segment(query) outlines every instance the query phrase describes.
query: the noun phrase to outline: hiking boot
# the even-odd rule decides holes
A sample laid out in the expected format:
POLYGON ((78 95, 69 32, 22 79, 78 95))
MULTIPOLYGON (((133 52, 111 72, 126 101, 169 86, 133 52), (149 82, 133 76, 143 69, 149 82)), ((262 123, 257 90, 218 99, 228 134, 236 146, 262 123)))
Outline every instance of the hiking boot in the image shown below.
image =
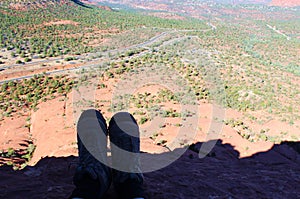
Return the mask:
POLYGON ((102 115, 98 110, 90 109, 83 112, 80 117, 78 121, 77 128, 77 134, 79 157, 79 164, 75 172, 74 178, 73 180, 76 187, 72 194, 70 198, 99 199, 105 194, 109 187, 111 183, 111 171, 107 164, 107 128, 105 120, 102 115))
POLYGON ((112 117, 109 124, 109 137, 111 142, 110 146, 111 146, 112 165, 113 183, 118 193, 122 199, 144 198, 143 181, 143 176, 141 172, 140 166, 140 162, 139 157, 140 149, 139 128, 136 121, 130 113, 124 112, 119 112, 112 117))

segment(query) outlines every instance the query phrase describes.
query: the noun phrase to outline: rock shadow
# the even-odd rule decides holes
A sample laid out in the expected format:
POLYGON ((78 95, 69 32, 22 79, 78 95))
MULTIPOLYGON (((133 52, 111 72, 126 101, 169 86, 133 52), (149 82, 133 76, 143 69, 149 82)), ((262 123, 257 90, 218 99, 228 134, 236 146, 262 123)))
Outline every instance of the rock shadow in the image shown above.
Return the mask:
MULTIPOLYGON (((203 143, 198 143, 191 145, 187 151, 178 159, 166 167, 153 172, 145 173, 145 187, 149 198, 159 199, 170 198, 185 198, 190 199, 197 198, 299 198, 300 194, 300 142, 284 142, 274 145, 273 148, 267 151, 258 153, 246 158, 240 158, 239 153, 232 145, 222 143, 222 140, 218 140, 214 148, 203 158, 199 158, 198 154, 203 143)), ((67 157, 46 157, 42 159, 34 166, 28 166, 22 170, 14 171, 10 166, 4 166, 0 167, 0 176, 2 180, 0 182, 0 198, 5 198, 9 199, 18 198, 68 198, 74 187, 72 180, 76 166, 78 162, 78 157, 72 156, 67 157)), ((106 198, 116 198, 115 191, 111 188, 106 198)), ((165 154, 146 154, 150 156, 160 156, 165 154)))

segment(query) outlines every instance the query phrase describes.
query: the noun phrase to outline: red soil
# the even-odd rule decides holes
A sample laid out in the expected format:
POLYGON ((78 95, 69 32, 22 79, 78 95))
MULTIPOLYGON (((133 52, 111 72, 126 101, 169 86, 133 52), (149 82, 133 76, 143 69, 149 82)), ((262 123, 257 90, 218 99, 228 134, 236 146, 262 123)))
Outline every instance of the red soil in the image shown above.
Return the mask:
MULTIPOLYGON (((223 126, 221 122, 217 121, 214 114, 215 107, 211 104, 201 103, 198 107, 198 118, 195 136, 191 138, 192 129, 186 128, 182 136, 178 136, 178 130, 182 127, 175 125, 183 122, 178 118, 166 118, 164 122, 165 126, 161 129, 155 140, 148 137, 154 133, 151 129, 145 134, 141 133, 141 149, 148 157, 157 157, 161 154, 169 153, 169 149, 177 151, 186 144, 197 143, 181 157, 170 165, 160 170, 145 174, 145 186, 150 198, 246 198, 296 198, 299 194, 300 155, 286 144, 274 145, 270 142, 251 142, 241 137, 233 127, 223 126), (198 153, 202 143, 212 143, 212 140, 219 140, 205 158, 198 158, 198 153), (165 146, 158 145, 159 140, 166 140, 165 146), (221 131, 216 127, 221 124, 221 131), (215 131, 208 135, 209 130, 215 131)), ((73 156, 77 156, 75 122, 80 113, 80 109, 74 106, 73 96, 77 99, 76 93, 70 93, 66 98, 61 97, 39 104, 37 112, 31 112, 31 124, 30 133, 25 127, 27 115, 12 118, 6 118, 0 122, 0 142, 4 151, 9 147, 16 149, 22 149, 24 141, 31 139, 36 148, 29 166, 19 172, 5 166, 0 167, 0 178, 7 179, 0 182, 0 189, 5 191, 0 193, 0 198, 19 198, 21 194, 23 198, 67 198, 73 189, 72 178, 78 159, 73 156)), ((108 111, 115 87, 119 80, 105 77, 101 80, 107 87, 96 89, 95 94, 87 96, 88 100, 94 100, 106 119, 110 118, 113 113, 108 111)), ((269 133, 277 133, 276 129, 284 128, 288 124, 271 121, 264 126, 271 129, 269 133)), ((154 94, 162 87, 158 85, 149 85, 134 91, 141 93, 147 92, 154 94)), ((229 108, 225 113, 225 118, 232 118, 239 119, 243 118, 243 114, 229 108)), ((166 108, 170 107, 180 111, 180 105, 167 102, 162 105, 166 108)), ((139 127, 145 130, 152 122, 147 122, 139 127)), ((245 121, 250 127, 255 129, 257 124, 245 121)), ((299 143, 288 143, 294 146, 299 148, 299 143)), ((94 88, 86 86, 87 91, 94 88)), ((110 195, 106 198, 115 198, 110 195)))
POLYGON ((76 26, 80 24, 77 22, 76 22, 69 20, 61 20, 59 21, 53 21, 46 23, 44 23, 45 26, 60 25, 67 25, 67 24, 71 25, 75 25, 76 26))

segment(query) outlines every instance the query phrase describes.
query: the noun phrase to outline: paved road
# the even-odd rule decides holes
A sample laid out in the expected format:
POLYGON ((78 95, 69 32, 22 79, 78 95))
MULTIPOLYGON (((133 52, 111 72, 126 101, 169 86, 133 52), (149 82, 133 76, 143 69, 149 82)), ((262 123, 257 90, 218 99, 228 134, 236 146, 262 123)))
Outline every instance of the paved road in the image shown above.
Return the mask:
MULTIPOLYGON (((157 41, 161 38, 169 34, 179 32, 205 32, 211 30, 215 30, 215 26, 211 26, 211 28, 202 30, 174 30, 162 32, 162 33, 142 43, 134 45, 124 48, 120 49, 116 49, 103 52, 101 54, 97 53, 93 53, 80 56, 77 56, 76 59, 83 59, 88 56, 107 55, 110 53, 119 53, 130 50, 132 49, 145 47, 152 44, 157 41)), ((83 64, 82 66, 74 68, 64 69, 47 72, 45 74, 49 75, 50 74, 60 73, 69 71, 78 70, 85 68, 89 68, 102 65, 105 61, 100 61, 99 63, 95 64, 83 64)), ((48 63, 54 61, 61 61, 65 58, 63 57, 59 57, 61 58, 56 58, 26 63, 25 66, 29 66, 44 63, 48 63)), ((18 77, 19 78, 14 78, 7 80, 0 81, 0 84, 2 84, 9 81, 20 80, 33 77, 36 74, 31 74, 33 75, 29 75, 18 77)), ((183 36, 183 37, 172 39, 161 44, 162 45, 164 46, 187 37, 188 36, 183 36)), ((13 65, 5 66, 0 68, 0 70, 3 69, 8 69, 17 66, 24 66, 24 64, 15 64, 13 65)), ((145 54, 151 51, 148 48, 148 52, 143 52, 135 56, 135 57, 144 55, 145 54)))
MULTIPOLYGON (((124 48, 120 49, 116 49, 102 52, 101 54, 95 53, 90 53, 87 55, 75 56, 75 59, 83 59, 87 56, 108 55, 106 54, 113 53, 119 53, 123 51, 126 51, 131 49, 143 47, 157 41, 159 39, 164 36, 168 34, 168 32, 164 32, 154 37, 149 39, 148 41, 138 44, 134 45, 124 48)), ((0 67, 0 71, 3 70, 11 68, 17 66, 30 66, 39 64, 52 62, 55 61, 63 61, 64 59, 64 57, 58 57, 60 58, 55 58, 42 60, 38 61, 33 61, 28 63, 20 64, 7 65, 7 66, 0 67)))
POLYGON ((3 70, 11 68, 17 66, 28 66, 35 65, 43 63, 46 63, 52 61, 62 60, 64 58, 52 58, 54 59, 49 59, 37 61, 30 62, 22 64, 14 64, 1 67, 0 66, 0 71, 3 70))
POLYGON ((285 37, 286 37, 287 40, 290 40, 292 38, 288 36, 287 35, 276 29, 276 27, 272 27, 271 25, 267 24, 267 27, 273 30, 277 33, 285 37))

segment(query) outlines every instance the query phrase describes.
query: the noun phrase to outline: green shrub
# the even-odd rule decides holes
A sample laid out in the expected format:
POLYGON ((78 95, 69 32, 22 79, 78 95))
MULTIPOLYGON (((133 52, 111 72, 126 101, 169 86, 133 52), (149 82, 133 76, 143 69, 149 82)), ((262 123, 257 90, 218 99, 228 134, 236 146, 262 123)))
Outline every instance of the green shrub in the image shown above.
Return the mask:
POLYGON ((67 61, 71 61, 76 59, 73 57, 67 57, 63 60, 67 61))
POLYGON ((17 60, 16 63, 17 64, 21 64, 24 63, 20 60, 17 60))
POLYGON ((24 61, 27 62, 33 61, 32 60, 32 59, 28 57, 26 57, 24 61))

